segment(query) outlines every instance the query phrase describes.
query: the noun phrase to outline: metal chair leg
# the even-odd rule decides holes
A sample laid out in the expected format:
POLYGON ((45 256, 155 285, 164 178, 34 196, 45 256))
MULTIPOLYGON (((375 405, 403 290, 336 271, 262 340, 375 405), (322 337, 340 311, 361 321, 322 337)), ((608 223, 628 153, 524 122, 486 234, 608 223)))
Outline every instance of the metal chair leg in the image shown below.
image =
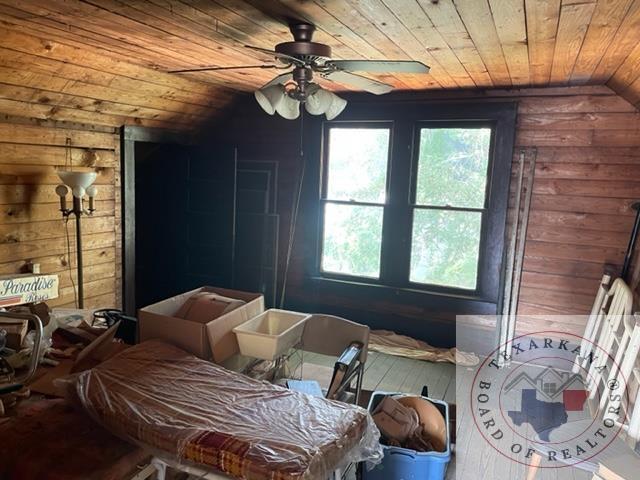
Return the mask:
POLYGON ((167 464, 156 457, 154 457, 151 461, 150 463, 155 467, 157 474, 156 478, 158 479, 156 480, 165 480, 166 476, 167 464))
POLYGON ((361 392, 362 385, 364 373, 364 363, 360 363, 359 368, 358 366, 359 370, 357 377, 357 381, 355 397, 355 405, 359 405, 360 396, 361 392))

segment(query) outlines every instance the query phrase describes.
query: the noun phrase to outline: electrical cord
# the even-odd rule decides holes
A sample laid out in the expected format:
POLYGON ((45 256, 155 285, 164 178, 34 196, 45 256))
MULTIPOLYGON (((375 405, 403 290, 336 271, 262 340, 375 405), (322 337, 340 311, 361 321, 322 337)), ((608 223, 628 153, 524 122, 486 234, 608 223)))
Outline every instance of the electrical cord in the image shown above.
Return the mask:
POLYGON ((301 109, 300 122, 300 151, 299 149, 300 159, 302 164, 297 186, 294 196, 290 221, 289 238, 285 263, 285 267, 283 277, 281 294, 279 307, 282 309, 284 306, 289 269, 296 229, 298 213, 304 179, 305 175, 306 163, 304 157, 304 147, 303 143, 304 135, 304 109, 301 109))
POLYGON ((64 219, 65 227, 66 240, 67 252, 67 263, 69 276, 73 290, 75 306, 78 308, 78 303, 77 292, 75 282, 73 278, 71 263, 71 256, 70 237, 68 224, 69 222, 69 218, 67 215, 64 219))

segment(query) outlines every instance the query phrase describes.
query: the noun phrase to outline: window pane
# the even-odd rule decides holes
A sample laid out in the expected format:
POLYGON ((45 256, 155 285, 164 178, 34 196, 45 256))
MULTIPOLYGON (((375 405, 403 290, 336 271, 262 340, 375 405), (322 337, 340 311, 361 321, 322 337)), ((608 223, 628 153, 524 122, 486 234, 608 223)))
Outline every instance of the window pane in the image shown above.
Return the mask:
POLYGON ((389 144, 389 129, 365 128, 331 128, 329 132, 327 190, 327 198, 335 200, 351 200, 363 202, 371 202, 384 203, 385 199, 388 154, 389 144))
POLYGON ((352 275, 378 278, 380 274, 380 259, 382 228, 383 207, 367 206, 357 206, 327 203, 325 207, 323 249, 321 267, 323 271, 352 275))
POLYGON ((423 205, 452 206, 478 208, 484 208, 491 132, 491 128, 422 128, 420 132, 420 140, 416 195, 416 203, 423 205))
POLYGON ((469 212, 415 209, 414 213, 412 243, 410 278, 412 282, 454 287, 472 290, 476 289, 482 214, 478 212, 469 212))

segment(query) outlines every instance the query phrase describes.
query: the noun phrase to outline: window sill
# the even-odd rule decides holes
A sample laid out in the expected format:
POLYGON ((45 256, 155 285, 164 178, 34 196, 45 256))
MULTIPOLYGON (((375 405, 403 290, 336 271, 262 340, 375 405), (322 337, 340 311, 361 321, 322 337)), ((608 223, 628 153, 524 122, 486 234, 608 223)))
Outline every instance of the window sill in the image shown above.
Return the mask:
POLYGON ((434 308, 466 314, 496 314, 496 303, 488 300, 478 295, 455 292, 445 292, 405 287, 399 287, 342 279, 317 276, 306 277, 305 283, 320 294, 325 293, 333 295, 342 295, 355 298, 366 299, 392 303, 399 303, 417 306, 430 309, 434 308))

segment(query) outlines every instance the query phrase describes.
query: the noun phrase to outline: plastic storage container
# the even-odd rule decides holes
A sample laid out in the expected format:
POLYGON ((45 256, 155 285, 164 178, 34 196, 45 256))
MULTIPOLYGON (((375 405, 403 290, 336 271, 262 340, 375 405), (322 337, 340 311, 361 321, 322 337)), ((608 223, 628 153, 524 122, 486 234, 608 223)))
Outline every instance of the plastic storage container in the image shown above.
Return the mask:
POLYGON ((232 332, 236 334, 241 354, 252 357, 267 360, 273 360, 277 358, 299 342, 301 338, 305 322, 310 315, 285 310, 269 309, 263 313, 234 328, 232 332))
MULTIPOLYGON (((447 467, 451 457, 451 450, 449 434, 449 429, 447 428, 446 452, 418 452, 414 450, 398 447, 387 446, 383 445, 384 455, 382 462, 374 466, 372 470, 367 470, 366 465, 362 470, 362 480, 444 480, 447 467)), ((384 397, 390 395, 400 395, 407 396, 406 394, 385 392, 374 392, 367 408, 371 413, 384 397)), ((426 397, 422 397, 431 402, 443 414, 447 426, 449 425, 449 408, 447 403, 426 397)))

